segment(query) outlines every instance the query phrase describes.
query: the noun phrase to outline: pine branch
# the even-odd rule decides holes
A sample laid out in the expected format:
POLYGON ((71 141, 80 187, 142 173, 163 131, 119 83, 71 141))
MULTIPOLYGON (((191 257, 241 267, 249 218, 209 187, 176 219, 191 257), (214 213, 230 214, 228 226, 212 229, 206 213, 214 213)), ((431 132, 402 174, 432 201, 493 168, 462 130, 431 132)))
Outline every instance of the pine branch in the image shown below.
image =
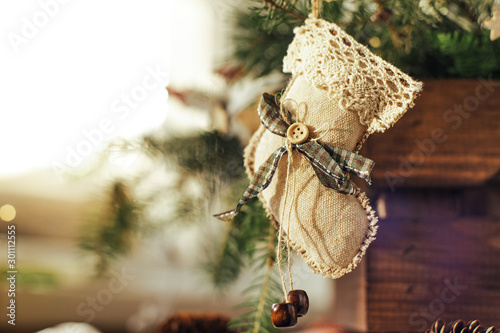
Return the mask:
POLYGON ((266 262, 267 267, 265 276, 262 284, 262 288, 257 309, 257 313, 255 319, 253 328, 252 333, 258 333, 260 328, 261 322, 261 318, 264 311, 266 300, 268 293, 270 279, 272 270, 274 266, 274 245, 275 231, 274 227, 270 222, 269 226, 268 255, 266 262))
POLYGON ((281 11, 286 13, 298 19, 303 21, 307 19, 307 18, 301 15, 290 10, 289 9, 278 4, 273 0, 261 0, 266 3, 267 3, 281 11))
POLYGON ((79 239, 79 247, 95 256, 96 260, 96 272, 97 276, 101 277, 107 274, 112 262, 118 257, 127 254, 131 247, 133 238, 139 234, 139 228, 143 206, 138 204, 131 198, 128 187, 122 181, 116 181, 112 186, 110 190, 110 200, 104 212, 99 213, 97 217, 85 224, 84 232, 79 239))
MULTIPOLYGON (((237 280, 242 269, 245 265, 248 259, 251 263, 254 258, 256 250, 260 245, 268 240, 267 236, 269 223, 262 205, 256 198, 250 200, 240 213, 232 221, 228 223, 218 249, 214 256, 208 259, 204 266, 205 270, 208 274, 213 285, 219 290, 223 290, 231 285, 237 280)), ((209 246, 213 248, 213 242, 210 242, 209 246)))
MULTIPOLYGON (((409 1, 389 0, 377 0, 379 8, 373 6, 373 0, 361 0, 357 1, 337 0, 323 3, 321 16, 326 20, 337 24, 361 43, 370 47, 373 52, 415 77, 424 78, 473 78, 490 73, 495 79, 500 77, 500 44, 498 40, 493 42, 489 41, 489 31, 481 28, 480 23, 491 16, 491 7, 494 0, 460 0, 447 7, 444 2, 413 0, 409 1), (464 50, 459 43, 455 43, 455 34, 467 40, 472 39, 478 42, 479 48, 471 48, 464 50), (377 21, 377 10, 385 9, 389 12, 386 18, 377 21), (371 44, 374 38, 380 43, 371 44)), ((244 66, 245 73, 259 77, 281 69, 286 50, 293 37, 293 28, 302 23, 295 17, 277 8, 278 15, 260 15, 262 8, 253 8, 254 15, 239 11, 233 38, 235 47, 233 57, 244 66)), ((274 4, 305 16, 310 7, 308 0, 271 0, 274 4)))
POLYGON ((229 323, 228 327, 241 333, 248 332, 254 333, 273 332, 277 331, 272 324, 270 318, 267 314, 271 309, 272 304, 276 302, 281 294, 281 287, 274 270, 274 258, 275 240, 276 240, 274 227, 270 224, 267 225, 267 240, 264 248, 262 249, 265 254, 260 262, 256 264, 256 269, 265 265, 265 271, 263 275, 257 277, 254 281, 260 281, 255 284, 252 282, 250 287, 243 291, 244 294, 249 294, 258 289, 259 291, 254 296, 250 296, 246 301, 235 308, 249 308, 248 312, 240 315, 235 318, 229 323))
POLYGON ((238 243, 238 230, 235 226, 234 221, 232 221, 227 224, 223 239, 213 262, 209 262, 204 265, 206 270, 209 274, 212 283, 216 288, 221 290, 236 281, 244 265, 243 256, 242 252, 238 243))

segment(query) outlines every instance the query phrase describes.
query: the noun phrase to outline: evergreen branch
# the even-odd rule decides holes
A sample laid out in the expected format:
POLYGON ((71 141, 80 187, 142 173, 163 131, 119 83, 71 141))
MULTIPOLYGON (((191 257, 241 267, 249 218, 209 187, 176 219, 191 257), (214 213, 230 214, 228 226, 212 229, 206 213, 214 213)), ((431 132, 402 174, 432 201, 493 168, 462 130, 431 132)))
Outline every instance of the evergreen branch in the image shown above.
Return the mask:
POLYGON ((95 219, 85 224, 84 232, 79 238, 79 247, 83 250, 95 256, 96 260, 96 273, 99 278, 107 274, 112 262, 118 257, 127 254, 132 245, 132 241, 139 233, 139 226, 141 218, 142 205, 138 204, 132 199, 127 186, 122 181, 116 181, 111 187, 109 204, 103 212, 98 214, 95 219))
POLYGON ((268 256, 266 262, 267 269, 264 278, 262 285, 262 289, 260 295, 259 302, 255 319, 253 327, 252 333, 258 333, 260 328, 262 314, 263 314, 269 287, 269 282, 272 270, 274 266, 274 241, 275 235, 274 226, 269 222, 268 256))
MULTIPOLYGON (((321 16, 327 21, 334 22, 364 45, 370 44, 373 52, 413 76, 420 78, 432 77, 439 78, 472 78, 491 74, 494 79, 500 78, 500 41, 489 41, 490 32, 481 28, 478 23, 490 17, 493 0, 459 0, 452 6, 444 6, 444 2, 428 1, 370 0, 361 0, 353 2, 349 0, 337 0, 323 3, 321 16), (472 39, 478 43, 476 48, 464 49, 458 38, 472 39), (388 18, 376 20, 377 14, 374 3, 379 5, 378 10, 389 10, 388 18), (371 40, 374 36, 381 42, 372 45, 371 40)), ((301 23, 297 18, 279 9, 281 7, 304 16, 310 6, 308 0, 285 1, 281 0, 261 0, 276 6, 280 15, 259 15, 263 9, 253 7, 254 15, 239 10, 237 24, 233 39, 235 47, 233 57, 244 66, 245 73, 258 77, 266 75, 280 69, 289 44, 293 38, 293 28, 301 23)))
POLYGON ((240 214, 227 224, 226 229, 218 250, 214 257, 208 259, 204 266, 209 275, 213 285, 218 289, 222 290, 236 281, 240 273, 246 262, 245 259, 250 259, 250 263, 255 255, 256 245, 263 243, 267 238, 269 222, 266 217, 265 212, 260 202, 256 198, 249 201, 240 214))
POLYGON ((272 304, 276 302, 281 294, 281 287, 275 275, 274 265, 275 233, 274 227, 268 223, 266 227, 266 241, 262 250, 265 254, 259 262, 255 264, 255 268, 265 266, 265 274, 257 276, 243 292, 243 294, 250 294, 254 291, 259 291, 234 308, 240 309, 249 307, 249 311, 238 316, 231 321, 228 327, 241 333, 248 332, 254 333, 273 332, 277 331, 272 324, 269 316, 264 314, 271 310, 272 304))
POLYGON ((281 11, 286 13, 298 19, 303 21, 307 19, 307 18, 301 15, 290 10, 289 9, 278 4, 273 0, 261 0, 266 3, 267 3, 281 11))
POLYGON ((206 267, 210 275, 213 285, 217 288, 221 289, 232 283, 237 279, 244 264, 241 251, 238 245, 238 230, 235 226, 233 220, 227 224, 223 239, 215 259, 213 263, 208 263, 206 267))

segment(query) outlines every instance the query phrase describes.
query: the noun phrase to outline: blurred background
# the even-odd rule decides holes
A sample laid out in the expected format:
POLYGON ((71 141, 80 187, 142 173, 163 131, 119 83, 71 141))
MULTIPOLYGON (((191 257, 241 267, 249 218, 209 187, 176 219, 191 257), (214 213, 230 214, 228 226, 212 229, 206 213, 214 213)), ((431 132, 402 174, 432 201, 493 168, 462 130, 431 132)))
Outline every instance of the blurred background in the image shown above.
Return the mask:
MULTIPOLYGON (((0 145, 0 204, 7 215, 2 215, 0 266, 7 272, 7 225, 16 226, 16 324, 13 328, 2 315, 0 332, 33 332, 64 322, 88 322, 104 332, 150 332, 170 315, 178 311, 211 312, 234 316, 238 311, 232 308, 243 301, 241 293, 253 279, 251 271, 246 272, 240 282, 223 292, 214 289, 200 263, 206 261, 202 250, 219 242, 224 230, 224 224, 210 216, 221 206, 203 202, 206 194, 201 195, 200 178, 193 175, 190 186, 203 206, 198 215, 192 214, 173 224, 165 217, 174 215, 176 196, 190 196, 177 189, 180 176, 174 167, 168 167, 151 157, 142 140, 143 136, 154 135, 162 140, 181 135, 192 135, 212 129, 216 117, 207 111, 207 103, 216 102, 217 94, 224 94, 225 82, 215 71, 230 54, 229 33, 236 4, 226 1, 131 1, 87 2, 27 1, 2 5, 3 54, 1 87, 2 91, 0 145), (129 204, 115 201, 127 195, 131 202, 158 202, 139 225, 116 226, 112 221, 107 231, 98 229, 108 222, 115 206, 129 204), (196 105, 187 105, 169 96, 166 86, 204 91, 196 105), (109 247, 101 251, 95 243, 107 235, 109 247)), ((331 282, 309 274, 304 263, 303 276, 321 296, 324 288, 332 290, 331 282)), ((7 293, 9 285, 4 277, 1 282, 2 308, 8 305, 7 293)), ((318 314, 330 306, 331 298, 318 301, 318 314)), ((240 151, 239 142, 233 139, 235 153, 240 151)), ((242 165, 232 165, 241 172, 242 165)), ((217 197, 213 188, 209 195, 217 197)))
MULTIPOLYGON (((289 77, 281 72, 281 61, 293 36, 293 27, 299 26, 310 11, 310 1, 193 0, 95 1, 29 0, 0 4, 0 17, 3 37, 0 88, 0 265, 4 278, 0 282, 1 308, 9 307, 10 271, 15 270, 15 327, 8 323, 9 317, 2 314, 1 332, 35 332, 64 323, 81 322, 82 326, 64 326, 43 332, 174 332, 167 324, 197 321, 223 327, 232 319, 227 332, 273 332, 268 315, 270 305, 282 297, 268 244, 275 245, 275 235, 258 200, 250 202, 239 218, 228 225, 211 216, 231 206, 249 183, 243 169, 243 148, 259 125, 255 104, 262 93, 283 90, 289 77), (15 225, 15 265, 10 268, 8 240, 15 225)), ((387 136, 375 137, 362 154, 376 161, 373 187, 368 193, 381 218, 382 232, 372 251, 355 271, 336 281, 314 275, 299 256, 293 256, 294 284, 308 292, 311 303, 310 313, 293 330, 302 332, 423 331, 436 319, 483 319, 487 325, 500 324, 498 315, 499 283, 498 175, 500 163, 498 120, 498 78, 500 74, 500 44, 493 38, 498 25, 491 17, 500 6, 493 1, 322 1, 321 16, 342 26, 359 41, 416 78, 423 79, 427 89, 415 107, 387 136), (421 147, 414 140, 425 140, 436 127, 442 128, 449 139, 402 176, 400 163, 421 147), (492 93, 456 128, 457 121, 443 123, 444 115, 453 105, 466 103, 479 86, 492 93), (468 288, 455 303, 434 302, 450 284, 463 282, 468 288), (465 246, 467 254, 456 250, 465 246)))

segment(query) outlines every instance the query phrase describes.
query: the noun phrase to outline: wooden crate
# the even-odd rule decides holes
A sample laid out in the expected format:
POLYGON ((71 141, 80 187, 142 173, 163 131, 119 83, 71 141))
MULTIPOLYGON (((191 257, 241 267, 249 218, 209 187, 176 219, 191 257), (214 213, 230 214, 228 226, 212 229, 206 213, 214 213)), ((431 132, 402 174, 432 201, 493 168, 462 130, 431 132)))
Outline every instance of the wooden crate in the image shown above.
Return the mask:
POLYGON ((465 320, 478 319, 489 325, 500 325, 500 217, 492 217, 487 214, 479 215, 477 210, 490 210, 489 205, 481 202, 482 209, 472 204, 489 196, 500 196, 500 190, 494 195, 484 188, 459 190, 439 189, 400 189, 394 193, 386 192, 387 218, 381 221, 377 239, 373 244, 367 254, 366 284, 367 322, 369 331, 395 331, 424 332, 434 320, 441 317, 447 321, 461 318, 465 320))
MULTIPOLYGON (((367 252, 364 275, 357 286, 363 286, 364 292, 352 292, 363 297, 364 307, 358 307, 358 326, 374 332, 424 332, 437 317, 447 320, 462 319, 466 320, 479 319, 486 325, 500 326, 500 184, 498 177, 500 166, 500 83, 482 80, 426 80, 423 94, 416 102, 415 108, 411 110, 391 129, 381 135, 372 135, 361 153, 377 162, 373 174, 375 186, 371 190, 374 201, 386 204, 386 218, 380 221, 377 239, 367 252), (359 320, 359 309, 365 312, 365 317, 359 320)), ((345 287, 349 278, 338 280, 339 299, 335 308, 341 307, 343 297, 348 297, 345 287)))
POLYGON ((393 128, 384 133, 371 136, 362 150, 363 155, 373 159, 377 163, 372 174, 376 186, 394 189, 399 187, 418 186, 434 187, 439 186, 461 186, 482 184, 500 171, 500 82, 484 80, 435 80, 425 81, 422 96, 416 100, 415 107, 406 113, 393 128))

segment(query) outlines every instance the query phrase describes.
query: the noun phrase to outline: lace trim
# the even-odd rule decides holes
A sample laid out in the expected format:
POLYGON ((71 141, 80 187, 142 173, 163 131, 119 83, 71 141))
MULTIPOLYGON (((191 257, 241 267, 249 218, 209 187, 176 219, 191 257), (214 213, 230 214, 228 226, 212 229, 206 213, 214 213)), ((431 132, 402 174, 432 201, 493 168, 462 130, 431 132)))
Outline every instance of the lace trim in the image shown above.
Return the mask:
POLYGON ((368 133, 383 132, 394 124, 407 110, 413 106, 413 102, 422 88, 422 83, 415 80, 394 66, 375 55, 366 47, 359 43, 335 24, 311 17, 306 20, 304 25, 294 29, 295 38, 288 48, 287 55, 284 59, 284 72, 288 72, 294 75, 304 75, 306 80, 316 87, 327 91, 331 100, 338 100, 340 108, 358 113, 361 124, 368 127, 368 133))

